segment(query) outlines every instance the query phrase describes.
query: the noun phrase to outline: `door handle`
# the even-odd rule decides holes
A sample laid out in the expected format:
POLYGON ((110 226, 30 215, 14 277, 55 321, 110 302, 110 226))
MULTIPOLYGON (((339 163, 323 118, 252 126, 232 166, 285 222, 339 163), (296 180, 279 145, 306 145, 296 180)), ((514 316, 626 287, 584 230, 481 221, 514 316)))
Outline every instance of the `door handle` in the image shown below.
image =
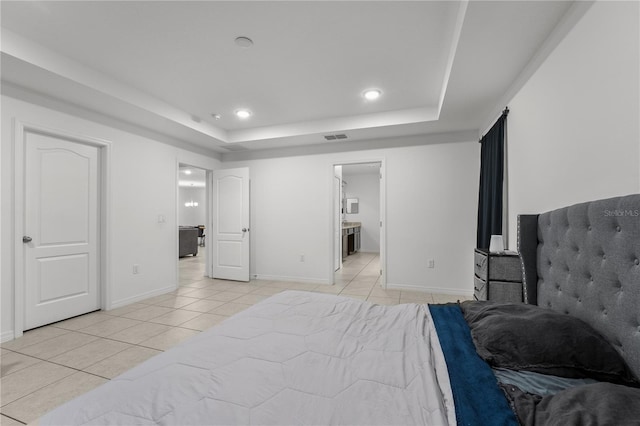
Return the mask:
POLYGON ((249 231, 249 228, 243 228, 242 231, 244 233, 249 231))
POLYGON ((23 236, 23 240, 22 238, 23 243, 28 243, 32 241, 32 238, 28 236, 23 236))

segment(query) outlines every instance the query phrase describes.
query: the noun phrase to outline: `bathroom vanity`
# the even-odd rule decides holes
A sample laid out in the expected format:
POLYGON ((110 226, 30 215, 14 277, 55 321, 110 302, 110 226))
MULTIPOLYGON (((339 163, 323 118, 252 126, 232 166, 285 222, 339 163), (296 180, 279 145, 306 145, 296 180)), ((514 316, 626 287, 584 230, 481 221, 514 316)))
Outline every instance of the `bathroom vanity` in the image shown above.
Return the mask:
POLYGON ((360 234, 361 228, 361 222, 343 222, 342 227, 342 257, 344 260, 347 256, 359 251, 360 250, 361 238, 360 234))

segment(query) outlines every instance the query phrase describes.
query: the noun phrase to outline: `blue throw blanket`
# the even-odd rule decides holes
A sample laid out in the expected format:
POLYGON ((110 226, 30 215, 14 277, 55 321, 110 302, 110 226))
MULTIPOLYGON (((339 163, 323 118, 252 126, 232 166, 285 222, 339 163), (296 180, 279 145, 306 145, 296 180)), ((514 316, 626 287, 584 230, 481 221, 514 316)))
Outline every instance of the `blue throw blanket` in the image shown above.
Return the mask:
POLYGON ((497 381, 489 365, 477 355, 468 326, 458 305, 429 305, 430 310, 446 362, 453 394, 458 425, 498 426, 503 425, 518 425, 518 422, 503 393, 498 386, 497 381))

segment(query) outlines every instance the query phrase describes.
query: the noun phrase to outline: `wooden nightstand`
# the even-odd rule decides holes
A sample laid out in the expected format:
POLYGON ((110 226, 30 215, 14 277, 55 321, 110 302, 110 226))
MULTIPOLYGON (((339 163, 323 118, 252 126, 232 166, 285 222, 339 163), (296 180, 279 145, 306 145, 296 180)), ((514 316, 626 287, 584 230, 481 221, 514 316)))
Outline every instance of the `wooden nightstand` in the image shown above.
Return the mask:
POLYGON ((523 293, 521 265, 519 255, 515 252, 507 251, 503 253, 490 253, 486 250, 479 249, 475 249, 474 258, 474 296, 476 300, 489 300, 507 303, 516 303, 523 302, 523 293))

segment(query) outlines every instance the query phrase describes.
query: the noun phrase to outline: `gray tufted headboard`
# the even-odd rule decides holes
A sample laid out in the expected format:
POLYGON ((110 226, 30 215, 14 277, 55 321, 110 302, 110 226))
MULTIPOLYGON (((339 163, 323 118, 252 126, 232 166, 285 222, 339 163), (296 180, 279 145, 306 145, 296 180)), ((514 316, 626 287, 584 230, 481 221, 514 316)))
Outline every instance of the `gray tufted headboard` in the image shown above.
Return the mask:
POLYGON ((588 323, 605 336, 620 352, 636 375, 640 378, 640 194, 625 196, 578 204, 537 215, 519 215, 518 220, 518 246, 523 268, 525 302, 545 307, 577 317, 588 323))

